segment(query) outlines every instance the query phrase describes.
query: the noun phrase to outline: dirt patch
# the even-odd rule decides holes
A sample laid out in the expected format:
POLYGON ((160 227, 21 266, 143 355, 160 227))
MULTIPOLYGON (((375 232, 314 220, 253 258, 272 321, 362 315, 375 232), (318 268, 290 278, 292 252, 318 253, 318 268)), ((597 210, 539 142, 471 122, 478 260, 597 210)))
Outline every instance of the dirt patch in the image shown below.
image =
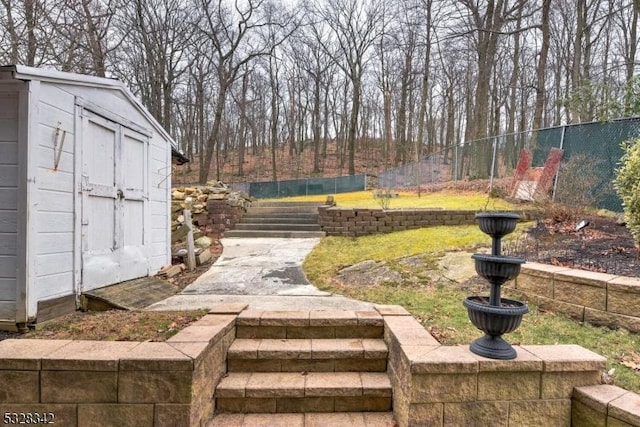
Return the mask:
POLYGON ((142 341, 163 342, 206 314, 206 310, 178 312, 153 312, 110 310, 103 312, 77 312, 46 323, 42 328, 24 334, 19 338, 32 339, 74 339, 108 341, 142 341))
POLYGON ((503 247, 505 254, 522 257, 529 261, 632 277, 640 277, 640 261, 634 240, 629 231, 616 217, 605 217, 593 215, 589 215, 573 219, 547 219, 539 221, 520 238, 512 241, 506 241, 503 247), (588 225, 578 230, 578 225, 583 222, 588 225))

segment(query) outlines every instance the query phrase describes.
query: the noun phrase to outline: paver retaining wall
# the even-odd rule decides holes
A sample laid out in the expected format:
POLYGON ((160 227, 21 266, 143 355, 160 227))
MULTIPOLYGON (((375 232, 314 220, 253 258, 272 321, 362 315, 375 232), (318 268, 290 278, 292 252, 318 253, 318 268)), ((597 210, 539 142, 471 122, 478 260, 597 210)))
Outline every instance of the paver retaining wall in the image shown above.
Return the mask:
MULTIPOLYGON (((73 341, 65 340, 4 340, 0 344, 0 425, 11 425, 16 420, 46 416, 60 426, 202 426, 212 417, 215 387, 226 371, 226 354, 236 335, 236 317, 244 308, 243 304, 221 304, 220 308, 162 343, 73 341)), ((490 425, 495 426, 640 426, 640 395, 613 386, 599 385, 600 374, 605 367, 605 358, 576 345, 544 346, 516 346, 518 358, 508 361, 486 359, 470 352, 467 346, 442 346, 406 310, 398 306, 376 306, 385 323, 384 339, 389 349, 387 368, 393 387, 393 412, 400 426, 490 425)))
MULTIPOLYGON (((322 229, 327 235, 340 236, 360 236, 416 229, 429 226, 474 224, 477 210, 414 209, 395 209, 385 210, 381 209, 341 208, 326 205, 319 207, 319 223, 322 229)), ((523 219, 531 216, 527 211, 519 212, 523 219)))
POLYGON ((413 318, 401 310, 390 310, 383 313, 385 325, 385 340, 389 348, 388 372, 393 386, 393 411, 400 426, 463 426, 476 425, 499 426, 640 426, 640 396, 617 387, 599 385, 600 375, 606 364, 605 358, 577 345, 529 346, 515 346, 518 356, 513 360, 492 360, 471 353, 467 346, 442 346, 413 318))
POLYGON ((359 236, 421 228, 427 226, 472 224, 475 220, 475 211, 446 210, 438 209, 402 209, 394 210, 372 209, 350 209, 325 206, 320 206, 319 211, 319 223, 322 229, 328 235, 359 236))
POLYGON ((579 321, 612 327, 623 327, 634 332, 640 332, 640 278, 628 277, 535 263, 527 263, 522 266, 520 274, 516 280, 505 285, 521 297, 541 307, 564 313, 579 321))
POLYGON ((212 417, 214 408, 213 396, 215 387, 226 370, 226 352, 235 338, 235 314, 209 314, 165 342, 120 342, 12 339, 0 341, 0 425, 34 424, 37 419, 46 419, 60 426, 169 426, 173 427, 202 425, 212 417))

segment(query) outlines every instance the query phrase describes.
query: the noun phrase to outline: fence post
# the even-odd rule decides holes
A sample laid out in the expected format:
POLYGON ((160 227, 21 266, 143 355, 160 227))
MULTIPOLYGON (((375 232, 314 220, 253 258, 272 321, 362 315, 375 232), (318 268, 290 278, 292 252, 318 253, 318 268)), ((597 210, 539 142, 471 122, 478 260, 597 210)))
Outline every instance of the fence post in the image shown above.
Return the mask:
POLYGON ((493 136, 493 150, 491 167, 490 180, 489 191, 490 193, 493 189, 494 174, 495 168, 496 159, 497 145, 497 138, 493 136))
MULTIPOLYGON (((559 166, 555 176, 554 181, 552 195, 552 201, 556 202, 555 201, 555 199, 558 182, 560 170, 560 164, 559 166)), ((566 124, 563 128, 560 141, 560 149, 563 149, 564 145, 564 140, 567 127, 566 124)))

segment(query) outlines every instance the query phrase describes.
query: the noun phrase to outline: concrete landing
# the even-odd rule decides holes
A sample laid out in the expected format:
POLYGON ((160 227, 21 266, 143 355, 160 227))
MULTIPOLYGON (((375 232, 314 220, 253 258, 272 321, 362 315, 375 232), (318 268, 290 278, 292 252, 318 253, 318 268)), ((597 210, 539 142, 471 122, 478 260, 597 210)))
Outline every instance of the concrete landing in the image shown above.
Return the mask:
POLYGON ((314 238, 225 238, 221 240, 223 252, 210 269, 180 293, 147 308, 153 310, 177 310, 205 308, 222 303, 247 303, 250 309, 271 310, 363 310, 372 308, 372 304, 338 296, 319 290, 308 281, 302 270, 302 262, 320 239, 314 238))

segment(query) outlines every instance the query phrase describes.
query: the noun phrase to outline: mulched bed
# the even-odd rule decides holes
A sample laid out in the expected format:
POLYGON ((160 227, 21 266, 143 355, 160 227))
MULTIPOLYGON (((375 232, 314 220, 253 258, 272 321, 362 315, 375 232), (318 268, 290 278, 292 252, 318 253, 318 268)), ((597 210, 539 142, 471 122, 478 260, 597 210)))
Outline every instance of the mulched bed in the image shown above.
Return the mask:
POLYGON ((640 277, 640 261, 634 240, 629 231, 623 224, 619 224, 616 218, 588 215, 573 219, 566 219, 560 220, 548 219, 539 221, 523 237, 503 244, 505 254, 522 257, 529 261, 625 276, 640 277), (581 230, 576 231, 576 227, 581 221, 585 221, 589 224, 581 230))

